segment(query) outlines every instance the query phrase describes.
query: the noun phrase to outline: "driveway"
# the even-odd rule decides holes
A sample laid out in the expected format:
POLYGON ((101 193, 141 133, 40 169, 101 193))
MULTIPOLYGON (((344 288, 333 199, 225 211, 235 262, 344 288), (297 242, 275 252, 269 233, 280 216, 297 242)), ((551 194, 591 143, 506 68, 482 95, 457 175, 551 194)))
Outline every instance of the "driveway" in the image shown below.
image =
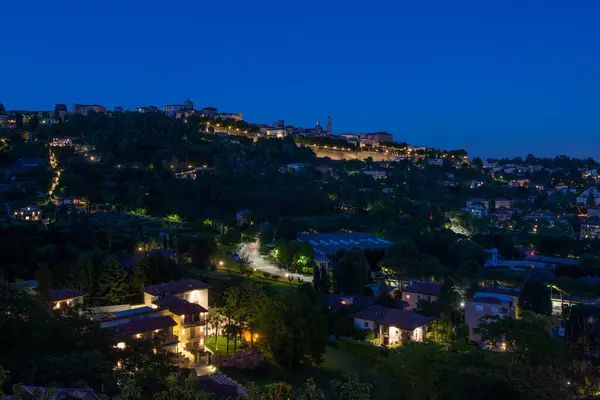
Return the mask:
POLYGON ((252 267, 258 270, 271 273, 273 275, 278 275, 286 278, 290 275, 297 279, 298 277, 302 278, 306 282, 312 282, 313 278, 312 276, 306 276, 299 274, 287 272, 279 269, 277 265, 267 260, 259 253, 258 248, 259 248, 258 243, 243 243, 239 251, 240 254, 247 255, 252 267))

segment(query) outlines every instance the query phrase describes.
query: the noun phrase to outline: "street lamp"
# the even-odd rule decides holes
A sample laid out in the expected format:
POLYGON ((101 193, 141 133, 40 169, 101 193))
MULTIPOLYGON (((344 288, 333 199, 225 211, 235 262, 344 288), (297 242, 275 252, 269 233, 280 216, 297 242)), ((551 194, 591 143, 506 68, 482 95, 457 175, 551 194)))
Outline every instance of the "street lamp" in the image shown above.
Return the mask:
POLYGON ((221 260, 220 262, 219 260, 219 266, 223 266, 224 264, 225 263, 221 260))

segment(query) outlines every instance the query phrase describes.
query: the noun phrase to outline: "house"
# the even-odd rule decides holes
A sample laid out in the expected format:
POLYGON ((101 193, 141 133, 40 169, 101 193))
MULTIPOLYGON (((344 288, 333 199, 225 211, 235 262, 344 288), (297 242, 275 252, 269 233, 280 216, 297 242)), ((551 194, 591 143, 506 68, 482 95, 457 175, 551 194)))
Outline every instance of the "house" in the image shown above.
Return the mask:
POLYGON ((199 280, 193 279, 176 281, 150 286, 143 289, 144 303, 149 306, 155 301, 163 297, 175 296, 182 298, 191 303, 199 304, 206 309, 208 309, 208 291, 209 285, 199 280))
POLYGON ((600 223, 594 222, 587 222, 585 223, 581 223, 580 228, 580 240, 589 239, 600 239, 600 223))
POLYGON ((374 133, 359 134, 359 140, 361 145, 379 145, 383 143, 389 143, 393 142, 393 135, 389 133, 385 132, 378 132, 374 133))
POLYGON ((72 289, 65 288, 61 289, 50 289, 50 297, 52 301, 52 308, 56 310, 79 305, 83 305, 84 297, 88 295, 88 293, 79 291, 72 289))
POLYGON ((513 218, 517 211, 513 209, 504 209, 496 211, 493 215, 496 216, 499 220, 500 222, 504 222, 509 220, 513 218))
POLYGON ((358 249, 362 251, 366 249, 385 249, 391 245, 391 242, 368 233, 354 232, 343 232, 339 233, 303 234, 298 235, 297 242, 309 242, 313 247, 315 255, 315 260, 319 266, 330 267, 336 253, 341 249, 347 250, 358 249))
POLYGON ((330 175, 335 177, 336 175, 333 167, 324 165, 321 165, 316 167, 316 170, 320 172, 321 174, 326 175, 330 175))
POLYGON ((474 331, 480 324, 482 318, 493 316, 515 318, 515 305, 513 297, 504 294, 486 293, 477 292, 472 299, 469 299, 465 305, 465 320, 469 328, 470 340, 477 343, 482 343, 482 336, 474 331))
MULTIPOLYGON (((116 340, 125 337, 144 340, 150 340, 160 334, 163 339, 163 348, 169 351, 181 354, 191 360, 195 360, 195 353, 204 349, 206 318, 208 311, 208 290, 211 286, 199 280, 189 279, 149 286, 143 289, 144 303, 134 306, 125 306, 118 310, 111 310, 103 313, 100 319, 101 327, 112 331, 116 340)), ((125 342, 118 342, 117 347, 125 347, 125 342)))
MULTIPOLYGON (((57 289, 50 288, 49 294, 52 304, 51 302, 52 309, 57 310, 83 304, 84 297, 88 295, 88 293, 67 288, 57 289)), ((33 294, 38 286, 40 284, 35 280, 26 280, 24 281, 19 281, 15 283, 16 286, 25 290, 33 294)))
POLYGON ((377 298, 373 296, 353 295, 332 294, 327 296, 327 301, 330 311, 336 311, 342 309, 346 309, 354 311, 360 311, 375 304, 377 300, 377 298))
POLYGON ((528 187, 530 182, 530 180, 528 179, 514 179, 508 182, 510 187, 528 187))
POLYGON ((428 164, 434 166, 442 166, 444 162, 444 159, 440 158, 431 158, 427 160, 428 164))
POLYGON ((470 206, 466 207, 464 210, 475 217, 479 218, 483 218, 487 217, 488 213, 488 209, 481 203, 475 203, 470 206))
POLYGON ((181 104, 174 105, 172 104, 170 105, 166 105, 162 106, 162 111, 167 115, 170 117, 174 117, 177 111, 186 109, 185 105, 181 104))
POLYGON ((84 201, 80 198, 76 197, 66 197, 62 198, 59 198, 56 204, 60 207, 81 207, 85 206, 85 205, 84 201))
POLYGON ((495 201, 495 208, 498 209, 507 209, 511 207, 511 203, 510 199, 504 198, 496 198, 495 201))
POLYGON ((487 209, 489 209, 489 200, 484 199, 480 198, 473 198, 466 201, 466 207, 469 208, 474 204, 481 204, 487 209))
POLYGON ((139 113, 143 113, 156 112, 158 111, 158 107, 154 106, 143 106, 145 107, 140 107, 136 108, 136 111, 139 113))
POLYGON ((240 121, 244 118, 242 112, 233 113, 231 112, 221 112, 223 113, 218 113, 217 118, 219 118, 223 120, 224 121, 230 119, 237 120, 235 121, 240 121))
MULTIPOLYGON (((28 386, 21 386, 21 389, 25 397, 19 397, 19 399, 37 400, 65 400, 69 399, 74 400, 99 400, 100 398, 93 389, 87 388, 63 388, 28 386)), ((3 396, 2 398, 7 400, 16 398, 12 396, 3 396)))
POLYGON ((380 345, 401 345, 406 339, 420 342, 424 341, 426 332, 426 325, 433 319, 417 313, 400 310, 379 305, 374 305, 363 310, 349 315, 353 318, 355 326, 361 329, 371 329, 379 338, 380 345))
POLYGON ((306 168, 306 164, 302 163, 289 163, 291 164, 287 164, 286 167, 281 169, 283 173, 284 172, 288 171, 293 172, 299 172, 305 169, 306 168))
POLYGON ((590 187, 580 194, 577 198, 576 203, 579 205, 584 205, 588 204, 589 201, 592 201, 594 205, 600 205, 600 190, 594 187, 590 187))
POLYGON ((107 110, 107 108, 103 106, 97 105, 89 105, 77 104, 73 104, 72 108, 72 112, 76 114, 80 114, 86 116, 87 116, 90 111, 92 112, 99 113, 105 113, 107 110))
POLYGON ((360 173, 372 176, 375 179, 384 179, 386 176, 387 172, 383 170, 363 169, 359 171, 361 172, 360 173))
POLYGON ((53 137, 50 146, 55 147, 67 147, 72 146, 73 138, 68 136, 63 136, 59 137, 53 137))
POLYGON ((436 301, 442 285, 434 282, 420 282, 410 282, 409 286, 402 290, 402 300, 405 304, 405 310, 411 310, 416 307, 419 300, 425 300, 431 302, 436 301))
POLYGON ((600 218, 600 206, 594 205, 590 205, 588 206, 587 207, 587 217, 590 218, 600 218))
POLYGON ((15 220, 26 221, 40 221, 42 216, 41 209, 38 207, 33 206, 23 207, 24 208, 17 209, 13 212, 13 216, 15 220))

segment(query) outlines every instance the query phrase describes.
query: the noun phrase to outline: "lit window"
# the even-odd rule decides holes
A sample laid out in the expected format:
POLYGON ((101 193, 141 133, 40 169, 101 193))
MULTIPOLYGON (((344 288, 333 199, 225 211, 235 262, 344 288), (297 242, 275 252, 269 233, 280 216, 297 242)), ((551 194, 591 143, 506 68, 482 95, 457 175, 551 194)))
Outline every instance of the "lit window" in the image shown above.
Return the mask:
POLYGON ((483 310, 483 306, 479 305, 476 305, 475 310, 476 308, 476 311, 482 312, 483 310))
POLYGON ((497 313, 499 311, 498 307, 491 307, 491 312, 493 313, 497 313))

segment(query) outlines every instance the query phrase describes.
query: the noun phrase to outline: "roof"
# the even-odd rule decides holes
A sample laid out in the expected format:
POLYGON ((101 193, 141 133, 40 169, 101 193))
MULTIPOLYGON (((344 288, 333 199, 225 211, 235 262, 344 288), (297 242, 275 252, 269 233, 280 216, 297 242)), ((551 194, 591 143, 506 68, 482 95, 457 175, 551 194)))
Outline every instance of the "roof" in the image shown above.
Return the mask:
POLYGON ((401 291, 408 293, 422 294, 429 295, 438 295, 441 288, 441 284, 436 283, 432 282, 415 282, 401 291))
POLYGON ((63 288, 61 289, 50 289, 50 296, 53 301, 61 301, 89 295, 88 293, 72 289, 63 288))
POLYGON ((370 321, 374 321, 380 324, 397 327, 397 328, 411 331, 430 322, 433 318, 427 317, 417 313, 395 309, 378 305, 374 305, 351 315, 351 317, 370 321))
POLYGON ((193 279, 185 279, 187 280, 182 280, 159 284, 146 287, 143 291, 152 295, 158 296, 163 295, 167 293, 180 293, 192 290, 205 289, 210 288, 211 286, 199 280, 193 279))
POLYGON ((132 335, 139 334, 152 331, 154 330, 166 328, 178 325, 171 317, 167 316, 162 316, 158 317, 154 317, 118 325, 112 328, 115 334, 123 335, 132 335))
POLYGON ((390 246, 391 242, 368 233, 354 232, 349 233, 333 233, 311 234, 302 234, 298 235, 297 240, 301 242, 307 242, 311 243, 315 252, 324 254, 331 253, 336 253, 339 249, 351 250, 358 247, 361 250, 386 248, 390 246))
POLYGON ((350 308, 354 310, 361 310, 367 307, 374 305, 377 300, 376 298, 372 296, 354 295, 350 296, 341 294, 333 294, 328 296, 327 297, 327 302, 331 309, 335 310, 343 308, 350 308))
POLYGON ((503 302, 499 299, 495 297, 490 297, 484 296, 486 297, 481 297, 477 296, 471 301, 478 303, 492 304, 499 305, 503 304, 503 302))
POLYGON ((493 287, 480 287, 477 292, 506 295, 513 297, 519 297, 520 295, 520 290, 517 288, 510 288, 491 286, 493 287))
POLYGON ((165 308, 177 315, 191 314, 196 313, 202 313, 209 312, 205 308, 198 304, 189 302, 186 300, 178 297, 172 296, 164 297, 157 300, 152 303, 160 308, 165 308))
POLYGON ((217 382, 208 376, 199 376, 196 381, 196 386, 197 390, 209 393, 213 393, 218 398, 235 398, 239 395, 237 387, 230 384, 226 384, 217 382))
MULTIPOLYGON (((57 400, 66 398, 71 399, 94 400, 100 399, 93 389, 87 388, 54 388, 30 386, 22 386, 23 392, 32 395, 39 393, 39 395, 36 399, 43 400, 57 400), (51 392, 53 396, 49 396, 51 392)), ((6 399, 12 399, 12 396, 7 396, 6 399)))

